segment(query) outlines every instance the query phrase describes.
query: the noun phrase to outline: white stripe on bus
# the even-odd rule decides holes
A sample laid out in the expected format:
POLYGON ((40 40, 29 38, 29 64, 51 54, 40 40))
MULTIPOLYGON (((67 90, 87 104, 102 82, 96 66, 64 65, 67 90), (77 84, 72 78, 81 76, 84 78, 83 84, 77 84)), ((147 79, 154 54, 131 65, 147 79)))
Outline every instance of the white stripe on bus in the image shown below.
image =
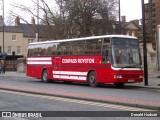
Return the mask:
POLYGON ((67 71, 53 71, 53 74, 58 74, 62 75, 60 74, 69 75, 82 75, 87 76, 87 72, 79 72, 67 71))
POLYGON ((43 64, 48 65, 52 65, 52 62, 40 62, 28 61, 27 64, 34 64, 39 65, 43 64))
POLYGON ((112 66, 111 68, 114 70, 141 70, 141 68, 122 68, 124 67, 120 68, 116 68, 112 66))
POLYGON ((36 58, 27 58, 27 60, 52 60, 52 58, 50 57, 46 57, 40 58, 42 57, 38 57, 36 58))
POLYGON ((73 76, 61 75, 53 75, 53 78, 65 79, 78 80, 86 80, 86 77, 73 76))
POLYGON ((70 39, 56 40, 57 41, 53 40, 51 41, 47 41, 39 42, 29 43, 29 47, 31 45, 42 44, 49 43, 50 44, 55 43, 55 44, 63 42, 75 41, 88 40, 99 39, 108 38, 117 37, 124 38, 137 39, 137 37, 130 36, 126 35, 105 35, 101 36, 94 36, 88 37, 78 38, 70 39))

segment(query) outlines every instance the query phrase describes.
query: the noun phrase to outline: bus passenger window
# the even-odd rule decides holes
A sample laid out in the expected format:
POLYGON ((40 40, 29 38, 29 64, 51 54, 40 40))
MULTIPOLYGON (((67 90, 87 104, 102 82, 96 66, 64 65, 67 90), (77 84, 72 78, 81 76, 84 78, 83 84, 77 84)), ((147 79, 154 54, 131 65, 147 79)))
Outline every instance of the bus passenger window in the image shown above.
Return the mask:
POLYGON ((51 55, 56 55, 57 44, 55 43, 53 43, 52 46, 52 51, 51 55))

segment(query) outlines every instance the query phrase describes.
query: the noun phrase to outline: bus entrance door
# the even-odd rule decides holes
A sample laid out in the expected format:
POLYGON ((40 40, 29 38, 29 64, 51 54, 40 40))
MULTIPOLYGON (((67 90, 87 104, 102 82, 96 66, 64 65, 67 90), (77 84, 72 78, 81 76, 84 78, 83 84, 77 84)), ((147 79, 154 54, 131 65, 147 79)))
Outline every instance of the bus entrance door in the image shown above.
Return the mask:
POLYGON ((60 70, 61 58, 59 57, 55 57, 54 60, 54 66, 53 75, 53 79, 61 79, 60 70))
POLYGON ((110 49, 108 45, 103 45, 102 54, 102 63, 109 63, 110 53, 110 49))

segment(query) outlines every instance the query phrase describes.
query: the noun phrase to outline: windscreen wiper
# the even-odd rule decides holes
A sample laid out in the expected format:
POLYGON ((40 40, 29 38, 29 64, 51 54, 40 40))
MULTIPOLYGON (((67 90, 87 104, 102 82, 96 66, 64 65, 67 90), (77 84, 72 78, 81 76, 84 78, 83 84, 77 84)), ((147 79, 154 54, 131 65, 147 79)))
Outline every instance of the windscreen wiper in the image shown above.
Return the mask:
POLYGON ((119 70, 121 70, 125 68, 134 68, 134 66, 133 66, 128 65, 123 67, 119 70))
POLYGON ((136 66, 142 70, 142 69, 141 65, 137 64, 133 64, 136 66))
POLYGON ((125 68, 135 68, 135 66, 141 69, 142 71, 142 67, 138 64, 132 64, 134 65, 129 65, 125 66, 120 69, 121 70, 125 68))

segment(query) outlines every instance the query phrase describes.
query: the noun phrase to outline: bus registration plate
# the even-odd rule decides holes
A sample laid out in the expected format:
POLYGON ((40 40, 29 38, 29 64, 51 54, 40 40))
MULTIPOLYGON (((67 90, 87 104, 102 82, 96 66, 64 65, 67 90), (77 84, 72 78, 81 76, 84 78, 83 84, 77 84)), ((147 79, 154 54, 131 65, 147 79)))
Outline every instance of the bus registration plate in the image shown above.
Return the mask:
POLYGON ((129 79, 128 82, 135 82, 135 80, 131 79, 129 79))

